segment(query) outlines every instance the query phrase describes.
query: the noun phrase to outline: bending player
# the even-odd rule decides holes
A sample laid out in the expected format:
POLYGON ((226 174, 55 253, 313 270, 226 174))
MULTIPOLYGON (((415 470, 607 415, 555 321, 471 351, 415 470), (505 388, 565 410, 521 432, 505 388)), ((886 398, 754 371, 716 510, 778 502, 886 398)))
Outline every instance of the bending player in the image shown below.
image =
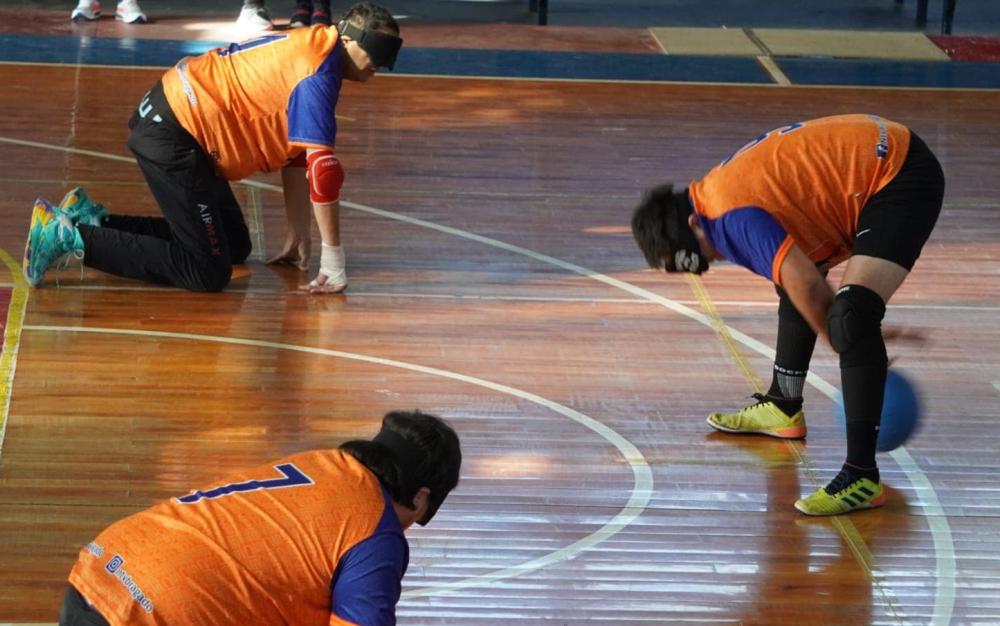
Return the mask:
POLYGON ((239 472, 182 497, 176 497, 112 524, 82 549, 70 575, 59 623, 96 626, 154 624, 242 625, 247 624, 362 624, 375 626, 395 624, 395 610, 409 556, 404 532, 414 523, 427 524, 459 480, 461 457, 458 436, 443 420, 425 413, 396 411, 386 415, 375 439, 348 441, 338 449, 303 452, 248 471, 239 472))
POLYGON ((817 337, 822 335, 839 355, 846 417, 847 455, 840 473, 826 486, 796 502, 795 507, 809 515, 832 515, 882 505, 884 498, 875 456, 887 368, 887 354, 881 327, 887 303, 911 270, 935 224, 943 203, 944 177, 937 159, 918 136, 900 124, 873 115, 842 115, 796 123, 760 135, 682 191, 666 185, 649 190, 632 217, 633 234, 650 267, 701 274, 713 259, 727 259, 773 281, 779 297, 777 346, 771 386, 766 395, 757 394, 757 403, 734 413, 713 413, 707 420, 715 429, 736 433, 756 433, 785 438, 806 437, 802 391, 817 337), (825 279, 827 269, 847 260, 840 288, 835 293, 825 279))
POLYGON ((233 264, 243 263, 251 251, 250 233, 228 183, 258 172, 282 171, 289 230, 283 250, 270 261, 290 263, 306 270, 310 251, 310 204, 320 231, 322 246, 319 274, 304 288, 316 292, 338 293, 347 286, 345 259, 340 240, 339 196, 345 173, 334 152, 336 133, 335 111, 343 79, 365 82, 381 67, 392 68, 402 43, 398 25, 388 10, 365 1, 349 9, 337 27, 292 30, 257 38, 180 61, 148 92, 130 119, 128 143, 162 211, 163 218, 111 215, 79 189, 71 191, 58 208, 40 199, 34 208, 23 265, 28 283, 38 287, 53 262, 71 252, 87 265, 112 274, 199 291, 220 291, 230 282, 233 264))

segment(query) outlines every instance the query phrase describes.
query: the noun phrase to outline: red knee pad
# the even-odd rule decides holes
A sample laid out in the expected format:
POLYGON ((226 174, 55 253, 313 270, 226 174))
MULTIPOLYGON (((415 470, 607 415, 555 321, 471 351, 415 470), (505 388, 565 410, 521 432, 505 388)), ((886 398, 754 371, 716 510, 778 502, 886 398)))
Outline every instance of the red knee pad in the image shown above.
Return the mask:
POLYGON ((318 204, 326 204, 338 201, 340 196, 340 192, 344 179, 344 172, 341 164, 331 150, 325 149, 310 152, 307 156, 307 175, 309 182, 311 200, 318 204))

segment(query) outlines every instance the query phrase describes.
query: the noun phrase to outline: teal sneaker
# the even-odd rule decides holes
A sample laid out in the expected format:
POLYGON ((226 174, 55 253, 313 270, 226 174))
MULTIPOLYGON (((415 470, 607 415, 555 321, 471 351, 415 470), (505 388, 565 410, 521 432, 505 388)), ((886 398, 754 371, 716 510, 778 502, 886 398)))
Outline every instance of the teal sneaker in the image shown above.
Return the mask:
POLYGON ((45 273, 62 258, 71 253, 78 259, 83 259, 84 243, 78 230, 69 218, 58 209, 42 198, 38 198, 34 205, 26 243, 23 264, 24 276, 29 284, 36 287, 42 283, 45 273))
POLYGON ((110 214, 102 204, 96 203, 89 197, 82 187, 76 187, 68 192, 61 201, 58 208, 71 220, 74 225, 83 224, 98 227, 102 226, 103 218, 110 214))

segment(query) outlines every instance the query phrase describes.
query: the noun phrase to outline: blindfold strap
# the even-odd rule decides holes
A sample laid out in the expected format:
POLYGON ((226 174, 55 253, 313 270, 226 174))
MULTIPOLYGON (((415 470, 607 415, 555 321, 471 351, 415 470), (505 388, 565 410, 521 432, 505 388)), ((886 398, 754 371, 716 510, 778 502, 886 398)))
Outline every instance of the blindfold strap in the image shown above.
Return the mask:
POLYGON ((703 273, 708 267, 707 259, 701 254, 700 247, 688 222, 688 217, 694 212, 686 192, 674 194, 665 223, 665 234, 672 252, 672 258, 666 259, 665 268, 666 272, 688 272, 698 274, 703 273))
POLYGON ((351 38, 368 54, 377 67, 385 67, 392 70, 403 41, 400 37, 384 32, 367 29, 362 29, 347 21, 342 21, 338 26, 338 30, 341 34, 351 38))
MULTIPOLYGON (((372 440, 389 449, 397 460, 404 474, 414 479, 414 472, 426 456, 417 446, 395 431, 383 428, 372 440)), ((422 526, 426 525, 435 514, 442 503, 447 494, 436 493, 432 492, 428 499, 428 508, 425 515, 416 522, 422 526)))
POLYGON ((424 459, 425 455, 417 446, 395 431, 383 428, 374 438, 373 440, 389 449, 393 455, 399 462, 398 464, 402 470, 412 476, 412 472, 414 472, 424 459))

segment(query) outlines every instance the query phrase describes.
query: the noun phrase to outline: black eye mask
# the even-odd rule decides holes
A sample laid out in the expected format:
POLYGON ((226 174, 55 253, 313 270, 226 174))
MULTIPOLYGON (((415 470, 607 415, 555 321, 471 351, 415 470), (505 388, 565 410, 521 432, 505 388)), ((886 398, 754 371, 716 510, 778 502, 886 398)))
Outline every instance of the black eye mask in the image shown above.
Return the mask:
POLYGON ((668 242, 671 253, 670 257, 664 259, 664 269, 668 272, 686 272, 700 274, 708 269, 708 259, 702 255, 700 246, 688 222, 688 218, 693 212, 686 192, 675 194, 665 217, 665 231, 664 235, 668 242))
POLYGON ((337 27, 339 34, 352 38, 369 55, 375 65, 379 67, 385 67, 392 70, 403 41, 400 37, 384 32, 367 29, 362 29, 346 21, 341 21, 337 27))
POLYGON ((708 270, 708 261, 701 253, 699 245, 692 235, 686 236, 682 235, 675 239, 671 247, 673 251, 673 256, 665 260, 664 268, 667 273, 684 272, 700 274, 708 270))

